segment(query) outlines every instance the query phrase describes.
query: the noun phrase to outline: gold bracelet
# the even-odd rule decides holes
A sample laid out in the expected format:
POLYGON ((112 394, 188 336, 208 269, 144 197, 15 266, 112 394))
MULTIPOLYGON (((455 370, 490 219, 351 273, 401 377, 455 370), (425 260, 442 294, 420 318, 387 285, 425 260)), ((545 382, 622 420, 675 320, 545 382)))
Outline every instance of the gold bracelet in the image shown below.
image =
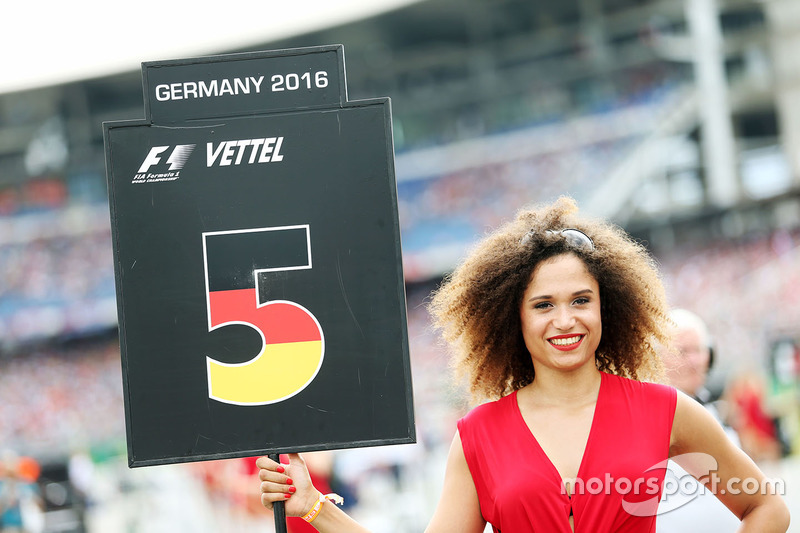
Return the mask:
POLYGON ((321 510, 322 506, 326 500, 330 500, 339 505, 343 504, 343 498, 337 494, 333 493, 322 495, 321 492, 319 497, 310 511, 303 516, 302 519, 307 522, 310 523, 318 516, 321 510))

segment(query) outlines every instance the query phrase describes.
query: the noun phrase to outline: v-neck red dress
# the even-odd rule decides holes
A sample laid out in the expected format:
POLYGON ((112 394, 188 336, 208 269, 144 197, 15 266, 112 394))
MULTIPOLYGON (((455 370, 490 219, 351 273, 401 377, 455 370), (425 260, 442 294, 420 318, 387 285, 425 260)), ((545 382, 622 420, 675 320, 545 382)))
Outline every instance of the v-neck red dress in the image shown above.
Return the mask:
POLYGON ((677 398, 676 389, 663 385, 640 382, 601 372, 601 383, 589 436, 571 498, 562 489, 562 480, 557 470, 538 443, 522 417, 515 392, 501 399, 475 408, 457 423, 467 463, 476 488, 483 517, 493 526, 496 533, 572 533, 569 523, 570 513, 574 515, 575 533, 649 533, 655 531, 655 517, 663 483, 677 398))

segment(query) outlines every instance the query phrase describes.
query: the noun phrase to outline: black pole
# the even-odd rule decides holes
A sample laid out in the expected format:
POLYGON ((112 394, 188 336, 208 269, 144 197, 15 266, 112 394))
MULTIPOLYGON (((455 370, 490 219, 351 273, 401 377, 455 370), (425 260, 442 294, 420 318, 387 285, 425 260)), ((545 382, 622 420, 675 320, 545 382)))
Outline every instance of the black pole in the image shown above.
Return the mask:
MULTIPOLYGON (((276 533, 287 533, 287 528, 285 510, 285 502, 281 501, 273 503, 273 509, 276 533)), ((280 459, 279 454, 269 454, 269 458, 276 462, 280 463, 280 459)))

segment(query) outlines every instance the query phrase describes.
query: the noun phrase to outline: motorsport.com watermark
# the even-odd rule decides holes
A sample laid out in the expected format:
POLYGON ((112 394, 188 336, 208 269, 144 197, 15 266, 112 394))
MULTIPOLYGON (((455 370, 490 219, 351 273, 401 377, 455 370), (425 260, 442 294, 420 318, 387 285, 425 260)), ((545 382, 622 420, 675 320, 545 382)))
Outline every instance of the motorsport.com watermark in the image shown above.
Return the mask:
MULTIPOLYGON (((569 491, 570 495, 583 494, 619 494, 623 496, 622 506, 630 514, 636 516, 651 516, 655 514, 663 514, 683 506, 705 493, 712 498, 713 494, 786 495, 785 480, 777 478, 767 478, 763 479, 731 477, 724 482, 717 474, 718 463, 711 455, 700 453, 691 453, 671 458, 682 464, 695 473, 697 477, 690 474, 669 460, 662 461, 650 467, 639 477, 632 480, 626 477, 616 478, 607 472, 601 477, 580 478, 569 480, 569 491), (663 485, 660 481, 659 471, 665 471, 663 485), (629 496, 636 496, 636 501, 625 499, 629 496)), ((567 494, 567 487, 565 483, 562 487, 562 493, 567 494)))

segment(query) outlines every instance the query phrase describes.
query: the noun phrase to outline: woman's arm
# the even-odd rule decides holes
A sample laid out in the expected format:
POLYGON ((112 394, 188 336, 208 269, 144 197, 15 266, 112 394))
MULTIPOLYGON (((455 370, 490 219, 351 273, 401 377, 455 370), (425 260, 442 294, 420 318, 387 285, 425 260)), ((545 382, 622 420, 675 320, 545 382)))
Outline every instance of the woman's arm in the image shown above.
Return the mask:
POLYGON ((442 494, 426 533, 483 533, 486 523, 481 513, 477 492, 467 464, 459 434, 456 433, 449 451, 442 494))
POLYGON ((789 525, 789 511, 782 497, 774 493, 774 487, 753 461, 727 438, 722 427, 704 407, 679 391, 671 439, 670 456, 674 460, 702 483, 743 522, 740 532, 785 533, 789 525))
MULTIPOLYGON (((426 533, 483 533, 486 523, 481 515, 476 490, 466 462, 459 435, 455 435, 448 457, 442 494, 426 533)), ((305 462, 299 454, 289 454, 289 464, 279 464, 266 457, 259 458, 256 463, 259 468, 259 477, 261 481, 261 501, 266 508, 272 509, 274 502, 284 501, 287 516, 303 516, 312 509, 320 494, 312 484, 305 462)), ((328 502, 323 504, 312 525, 321 533, 369 533, 367 529, 357 523, 334 504, 328 502)))

